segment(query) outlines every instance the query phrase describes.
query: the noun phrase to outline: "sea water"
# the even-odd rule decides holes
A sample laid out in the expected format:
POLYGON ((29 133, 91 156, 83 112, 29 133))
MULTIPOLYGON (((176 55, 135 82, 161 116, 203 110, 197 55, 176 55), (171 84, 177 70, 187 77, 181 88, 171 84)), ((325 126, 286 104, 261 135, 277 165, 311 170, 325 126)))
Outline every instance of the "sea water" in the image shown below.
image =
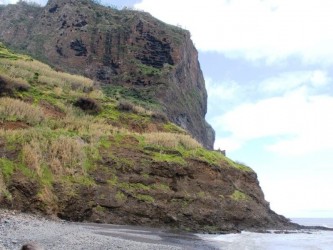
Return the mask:
MULTIPOLYGON (((201 238, 209 242, 218 249, 225 250, 333 250, 333 231, 304 230, 297 233, 285 234, 274 234, 276 233, 263 234, 247 232, 243 232, 240 234, 218 235, 200 235, 201 238)), ((311 226, 324 226, 333 228, 333 219, 305 219, 293 219, 292 221, 302 225, 311 226)))

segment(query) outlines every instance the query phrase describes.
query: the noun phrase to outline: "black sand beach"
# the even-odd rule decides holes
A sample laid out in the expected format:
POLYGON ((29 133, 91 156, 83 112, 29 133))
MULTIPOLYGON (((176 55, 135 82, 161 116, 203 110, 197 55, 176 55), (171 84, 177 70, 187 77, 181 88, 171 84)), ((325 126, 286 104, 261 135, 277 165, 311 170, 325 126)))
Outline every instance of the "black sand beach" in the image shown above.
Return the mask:
POLYGON ((69 249, 73 250, 86 249, 141 249, 159 249, 163 250, 182 249, 199 249, 208 250, 219 249, 210 242, 201 240, 198 236, 188 233, 171 232, 167 230, 142 227, 86 223, 72 223, 56 220, 49 220, 42 217, 5 210, 0 210, 0 250, 5 249, 19 249, 24 244, 28 242, 36 242, 44 248, 49 250, 69 249))

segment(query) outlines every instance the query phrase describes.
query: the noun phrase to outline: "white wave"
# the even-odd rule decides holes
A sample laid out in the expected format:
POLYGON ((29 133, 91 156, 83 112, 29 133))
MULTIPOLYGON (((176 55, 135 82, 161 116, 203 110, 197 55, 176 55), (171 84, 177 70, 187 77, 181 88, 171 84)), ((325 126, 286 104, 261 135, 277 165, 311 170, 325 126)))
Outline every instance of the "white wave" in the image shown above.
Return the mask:
POLYGON ((241 234, 219 235, 199 235, 202 239, 209 242, 220 249, 225 250, 333 250, 333 232, 319 231, 312 231, 310 232, 290 234, 263 234, 247 232, 242 232, 241 234))

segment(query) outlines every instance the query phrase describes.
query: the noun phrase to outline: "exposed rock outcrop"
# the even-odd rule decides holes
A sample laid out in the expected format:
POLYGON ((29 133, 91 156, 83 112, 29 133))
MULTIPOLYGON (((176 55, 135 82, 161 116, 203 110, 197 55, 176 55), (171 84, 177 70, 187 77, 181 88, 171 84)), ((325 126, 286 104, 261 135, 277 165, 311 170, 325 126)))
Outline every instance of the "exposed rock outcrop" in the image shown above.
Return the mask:
MULTIPOLYGON (((94 185, 87 185, 83 183, 74 183, 70 186, 68 182, 54 181, 52 190, 45 201, 38 194, 42 188, 42 182, 28 180, 19 170, 14 174, 8 187, 13 199, 9 201, 0 199, 0 205, 8 207, 14 207, 20 211, 41 212, 72 221, 89 221, 101 223, 145 225, 170 228, 200 232, 222 232, 229 233, 243 230, 294 229, 298 228, 297 224, 292 224, 289 220, 273 212, 265 200, 255 173, 250 168, 235 168, 225 162, 223 166, 213 165, 204 160, 196 158, 186 159, 186 163, 182 164, 175 162, 162 162, 151 159, 159 149, 146 147, 143 151, 139 146, 139 142, 132 137, 126 137, 118 144, 112 143, 112 147, 101 150, 100 167, 89 172, 94 181, 94 185), (118 160, 113 155, 119 156, 118 160)), ((173 157, 182 153, 176 150, 164 151, 163 155, 173 157)), ((0 153, 3 148, 0 143, 0 153)))
POLYGON ((161 108, 171 120, 188 131, 207 148, 212 149, 215 137, 213 128, 205 121, 205 115, 207 111, 207 95, 203 77, 198 60, 198 54, 190 38, 189 32, 173 26, 168 25, 154 18, 148 13, 126 10, 121 11, 101 6, 90 0, 50 0, 44 8, 32 6, 24 2, 0 8, 0 40, 12 48, 30 54, 59 69, 82 74, 108 84, 124 86, 145 97, 148 102, 161 108))
MULTIPOLYGON (((171 123, 160 113, 149 112, 123 100, 119 101, 104 95, 87 98, 87 91, 97 92, 91 79, 55 71, 40 62, 26 56, 15 54, 0 45, 0 118, 0 207, 10 208, 61 217, 67 220, 146 225, 205 232, 234 232, 245 229, 254 230, 298 228, 285 218, 274 213, 266 202, 255 173, 249 167, 226 158, 223 151, 219 152, 205 149, 182 129, 171 123)), ((186 123, 188 118, 182 114, 180 122, 186 123)))

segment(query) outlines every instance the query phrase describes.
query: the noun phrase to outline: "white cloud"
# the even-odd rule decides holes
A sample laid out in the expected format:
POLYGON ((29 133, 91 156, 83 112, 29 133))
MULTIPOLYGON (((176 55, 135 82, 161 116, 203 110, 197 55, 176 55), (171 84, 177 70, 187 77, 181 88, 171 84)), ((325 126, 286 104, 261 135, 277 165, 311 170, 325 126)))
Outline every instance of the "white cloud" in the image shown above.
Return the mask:
POLYGON ((225 142, 225 147, 228 151, 237 149, 235 145, 240 147, 251 140, 269 138, 281 139, 268 145, 265 149, 283 155, 298 155, 315 152, 323 150, 333 150, 333 135, 332 131, 333 123, 333 119, 331 119, 331 112, 333 109, 333 97, 323 95, 313 96, 308 96, 306 89, 302 88, 294 92, 278 97, 261 100, 255 103, 245 104, 238 106, 215 120, 215 126, 222 130, 230 133, 230 136, 219 138, 220 143, 225 142))
POLYGON ((12 1, 4 0, 0 0, 0 4, 3 4, 1 5, 6 4, 10 4, 18 2, 16 1, 18 0, 14 1, 16 0, 12 1))
POLYGON ((145 10, 157 17, 171 24, 180 24, 191 31, 197 47, 204 51, 217 51, 233 57, 240 57, 252 60, 264 59, 268 62, 284 59, 290 56, 300 56, 306 63, 328 63, 333 62, 333 35, 331 31, 333 27, 333 0, 309 0, 305 1, 299 0, 278 1, 268 0, 231 0, 227 1, 217 0, 196 1, 184 0, 180 1, 176 0, 163 1, 149 0, 142 0, 141 3, 135 5, 136 8, 145 10))
POLYGON ((283 181, 271 175, 264 176, 267 178, 262 178, 261 185, 264 188, 265 192, 269 194, 266 199, 271 202, 271 208, 276 211, 290 217, 308 217, 312 218, 312 216, 321 217, 326 214, 323 210, 323 208, 329 211, 325 212, 331 216, 333 215, 333 199, 330 193, 333 186, 329 175, 314 173, 311 175, 303 175, 299 172, 298 176, 283 175, 283 181))
POLYGON ((227 150, 227 152, 230 152, 238 149, 242 146, 243 142, 242 140, 234 137, 226 137, 224 138, 216 138, 214 148, 215 146, 215 149, 227 150))
POLYGON ((301 86, 316 87, 314 88, 322 87, 330 83, 330 79, 331 80, 326 71, 318 70, 314 70, 310 71, 299 71, 289 72, 283 73, 275 77, 270 78, 266 79, 262 82, 259 85, 260 90, 264 91, 268 93, 284 92, 289 91, 301 86))
MULTIPOLYGON (((26 2, 32 2, 42 5, 46 5, 47 1, 48 0, 23 0, 26 2)), ((18 2, 20 0, 0 0, 0 4, 14 4, 18 2)))
POLYGON ((207 77, 205 77, 205 81, 206 87, 208 93, 208 97, 212 99, 213 100, 217 100, 218 98, 218 102, 229 101, 235 100, 239 97, 239 93, 241 90, 241 86, 237 83, 233 81, 225 81, 222 83, 218 83, 214 82, 211 78, 207 77))

